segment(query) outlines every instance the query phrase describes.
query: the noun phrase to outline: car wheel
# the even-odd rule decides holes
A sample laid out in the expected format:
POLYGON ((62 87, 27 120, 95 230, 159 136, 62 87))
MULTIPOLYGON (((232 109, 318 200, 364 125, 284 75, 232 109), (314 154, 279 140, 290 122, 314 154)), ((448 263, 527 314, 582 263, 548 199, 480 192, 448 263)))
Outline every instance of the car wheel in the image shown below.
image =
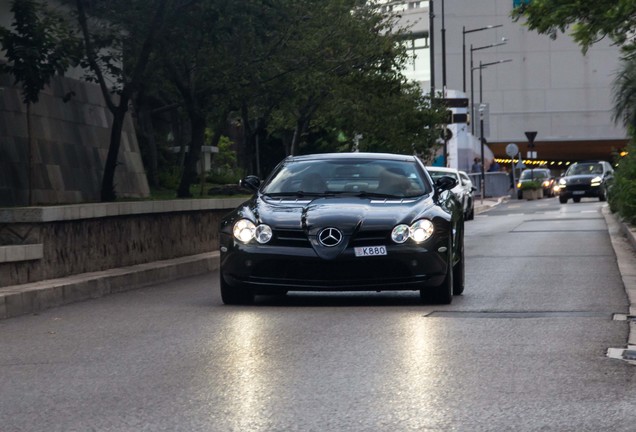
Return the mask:
POLYGON ((522 192, 519 190, 517 193, 517 197, 518 199, 522 199, 522 192))
POLYGON ((469 212, 467 218, 466 216, 466 220, 474 220, 475 215, 474 212, 474 202, 471 202, 471 204, 469 212))
POLYGON ((229 305, 245 305, 253 303, 254 299, 254 294, 250 291, 238 288, 232 287, 228 284, 223 277, 222 273, 220 273, 220 283, 221 297, 224 304, 229 305))
POLYGON ((465 278, 464 248, 464 232, 462 226, 462 230, 458 237, 459 247, 459 260, 453 267, 453 295, 460 295, 464 292, 465 278))
POLYGON ((559 202, 562 204, 566 204, 568 200, 568 198, 564 196, 559 196, 559 202))
POLYGON ((578 203, 581 201, 581 197, 573 197, 572 200, 573 198, 573 202, 578 203))
POLYGON ((449 304, 452 302, 453 294, 453 275, 452 254, 453 254, 451 241, 449 239, 448 250, 449 253, 447 269, 445 277, 443 281, 439 286, 420 289, 420 298, 423 303, 445 304, 449 304))
POLYGON ((605 189, 601 188, 599 192, 599 201, 606 201, 607 199, 607 195, 605 189))

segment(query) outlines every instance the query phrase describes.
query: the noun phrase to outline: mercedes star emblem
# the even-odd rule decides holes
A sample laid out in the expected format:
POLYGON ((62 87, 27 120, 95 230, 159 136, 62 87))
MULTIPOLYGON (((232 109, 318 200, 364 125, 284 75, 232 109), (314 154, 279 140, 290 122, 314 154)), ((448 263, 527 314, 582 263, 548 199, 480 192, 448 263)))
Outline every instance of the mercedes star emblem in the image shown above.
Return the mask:
POLYGON ((338 245, 342 240, 343 236, 340 230, 330 227, 326 228, 319 232, 318 239, 321 244, 326 247, 333 247, 338 245))

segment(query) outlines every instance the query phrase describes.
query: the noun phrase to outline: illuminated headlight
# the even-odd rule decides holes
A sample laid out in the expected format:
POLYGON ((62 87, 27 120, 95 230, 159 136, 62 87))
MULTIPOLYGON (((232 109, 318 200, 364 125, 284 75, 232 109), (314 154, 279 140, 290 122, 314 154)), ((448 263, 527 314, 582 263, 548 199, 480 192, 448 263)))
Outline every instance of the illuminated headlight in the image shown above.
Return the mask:
POLYGON ((248 243, 255 238, 261 244, 267 243, 272 237, 272 229, 267 225, 262 224, 257 226, 249 220, 245 219, 241 219, 234 224, 233 234, 236 239, 244 243, 248 243))
POLYGON ((427 219, 423 219, 416 222, 410 226, 410 237, 416 242, 422 242, 426 240, 432 236, 434 229, 433 223, 427 219))
POLYGON ((549 187, 550 183, 550 182, 551 181, 547 180, 542 183, 542 187, 546 188, 549 187))
POLYGON ((410 234, 410 226, 403 224, 397 226, 392 230, 391 237, 394 242, 400 244, 405 242, 409 238, 410 234))
POLYGON ((518 182, 517 185, 517 189, 521 189, 522 184, 520 183, 522 182, 518 182))
POLYGON ((591 180, 591 186, 598 186, 600 185, 602 181, 602 177, 598 176, 591 180))
POLYGON ((560 179, 558 183, 559 186, 561 187, 565 187, 567 182, 566 181, 565 179, 560 179))

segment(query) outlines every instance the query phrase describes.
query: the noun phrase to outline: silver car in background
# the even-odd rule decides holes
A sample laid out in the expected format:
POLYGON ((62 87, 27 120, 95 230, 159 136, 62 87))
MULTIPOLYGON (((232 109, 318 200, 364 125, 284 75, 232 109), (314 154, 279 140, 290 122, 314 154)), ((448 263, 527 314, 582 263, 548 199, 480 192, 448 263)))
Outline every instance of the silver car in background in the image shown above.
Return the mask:
POLYGON ((443 176, 449 176, 457 180, 457 185, 451 190, 462 204, 465 220, 470 220, 474 219, 474 193, 477 189, 473 184, 466 172, 452 168, 443 167, 427 166, 426 169, 434 181, 443 176))

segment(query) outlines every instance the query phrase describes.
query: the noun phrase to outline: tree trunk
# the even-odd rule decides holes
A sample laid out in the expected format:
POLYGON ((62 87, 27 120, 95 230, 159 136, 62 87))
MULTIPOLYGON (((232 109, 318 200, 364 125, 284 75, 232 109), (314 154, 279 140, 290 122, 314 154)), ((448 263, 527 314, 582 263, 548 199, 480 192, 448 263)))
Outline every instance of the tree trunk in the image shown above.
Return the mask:
POLYGON ((127 112, 127 101, 122 100, 120 104, 113 113, 113 122, 111 130, 110 143, 109 149, 103 175, 101 194, 101 202, 111 202, 116 200, 116 193, 114 183, 115 170, 117 165, 117 161, 121 142, 121 137, 125 116, 127 112))
POLYGON ((205 130, 206 124, 204 115, 201 113, 190 113, 191 131, 191 139, 188 151, 185 158, 185 162, 180 184, 177 191, 177 197, 182 198, 191 197, 190 186, 195 182, 197 175, 196 165, 201 155, 201 148, 205 139, 205 130))
POLYGON ((33 205, 33 194, 34 172, 33 164, 34 158, 34 144, 32 135, 31 112, 31 104, 26 102, 26 116, 27 128, 28 148, 27 152, 28 156, 28 205, 31 206, 33 205))

